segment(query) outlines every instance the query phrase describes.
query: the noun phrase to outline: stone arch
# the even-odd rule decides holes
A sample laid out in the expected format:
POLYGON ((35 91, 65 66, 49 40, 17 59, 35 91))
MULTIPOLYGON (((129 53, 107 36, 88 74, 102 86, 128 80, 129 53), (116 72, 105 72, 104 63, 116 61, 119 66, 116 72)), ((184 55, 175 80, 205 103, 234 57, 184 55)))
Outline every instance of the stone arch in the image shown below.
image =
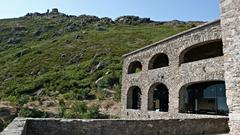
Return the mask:
POLYGON ((182 63, 187 63, 191 62, 205 59, 212 58, 220 56, 223 56, 223 45, 222 40, 213 40, 211 41, 205 42, 195 45, 192 46, 187 48, 183 51, 181 53, 179 57, 179 65, 184 64, 182 63))
POLYGON ((140 61, 134 61, 130 63, 128 67, 128 74, 131 74, 136 73, 142 71, 142 65, 140 61))
POLYGON ((127 109, 141 109, 141 101, 142 103, 141 99, 143 97, 141 97, 142 95, 141 90, 138 86, 133 86, 129 88, 127 95, 127 109))
POLYGON ((148 110, 155 110, 155 111, 157 110, 163 112, 168 112, 169 107, 168 103, 169 105, 169 91, 168 89, 164 84, 160 83, 156 83, 152 85, 149 90, 148 95, 148 110))
POLYGON ((169 59, 167 55, 163 53, 159 53, 159 54, 154 55, 149 62, 148 70, 149 69, 155 69, 164 67, 169 66, 169 59))
POLYGON ((187 84, 181 87, 180 91, 179 92, 179 112, 182 113, 206 114, 224 115, 228 115, 228 107, 226 101, 226 93, 225 82, 223 81, 217 80, 213 80, 211 81, 207 81, 195 82, 187 84))

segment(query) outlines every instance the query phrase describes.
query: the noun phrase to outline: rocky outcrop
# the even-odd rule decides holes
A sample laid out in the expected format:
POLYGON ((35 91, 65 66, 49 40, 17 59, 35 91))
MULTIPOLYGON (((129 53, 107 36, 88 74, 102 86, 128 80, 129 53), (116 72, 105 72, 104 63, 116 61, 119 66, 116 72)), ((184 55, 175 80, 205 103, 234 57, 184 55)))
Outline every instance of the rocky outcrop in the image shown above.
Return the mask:
POLYGON ((49 13, 52 14, 59 14, 59 12, 57 8, 53 8, 51 12, 49 13))
POLYGON ((46 13, 37 13, 39 12, 32 13, 28 13, 24 16, 27 17, 29 18, 30 16, 30 18, 33 17, 43 17, 50 18, 48 19, 54 18, 58 16, 66 16, 68 15, 59 12, 57 8, 53 8, 51 12, 50 13, 48 9, 46 13))
MULTIPOLYGON (((144 23, 150 23, 158 25, 159 24, 164 24, 172 26, 184 24, 189 24, 187 23, 193 24, 197 26, 206 22, 197 21, 195 22, 188 22, 176 20, 168 21, 154 21, 149 18, 142 18, 138 16, 129 15, 123 16, 121 16, 115 19, 115 21, 114 21, 110 18, 106 17, 100 18, 96 16, 89 15, 85 15, 85 14, 79 16, 67 15, 60 12, 59 11, 57 8, 52 9, 52 11, 47 10, 47 12, 45 13, 28 13, 25 17, 35 18, 33 17, 41 18, 46 18, 50 19, 52 18, 59 17, 60 24, 70 19, 72 22, 72 24, 67 26, 67 31, 72 32, 76 30, 75 28, 78 27, 83 27, 89 24, 95 23, 100 24, 111 24, 118 23, 123 24, 134 25, 144 23), (76 22, 77 24, 73 23, 76 22)), ((40 33, 35 33, 38 34, 40 33)))
POLYGON ((99 22, 103 24, 110 24, 115 22, 110 18, 106 17, 100 18, 100 21, 99 22))
POLYGON ((137 16, 122 16, 118 17, 115 21, 116 23, 129 24, 134 24, 145 23, 149 23, 154 22, 149 18, 141 18, 137 16))
POLYGON ((97 16, 85 15, 81 15, 77 17, 78 20, 80 24, 84 25, 89 24, 100 21, 100 20, 97 16))

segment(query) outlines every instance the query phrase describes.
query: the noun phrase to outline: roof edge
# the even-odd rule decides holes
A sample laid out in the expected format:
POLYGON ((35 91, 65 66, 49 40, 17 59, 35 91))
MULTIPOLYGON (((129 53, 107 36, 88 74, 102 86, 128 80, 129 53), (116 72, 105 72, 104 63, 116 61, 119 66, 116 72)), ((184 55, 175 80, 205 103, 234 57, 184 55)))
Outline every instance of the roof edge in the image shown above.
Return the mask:
POLYGON ((220 19, 215 20, 210 22, 208 22, 204 24, 193 28, 179 33, 172 36, 168 37, 164 39, 151 44, 136 50, 126 54, 122 55, 123 59, 124 58, 131 55, 135 54, 141 51, 146 50, 152 47, 157 46, 157 45, 173 39, 183 35, 199 29, 206 27, 213 24, 221 22, 220 21, 220 19))

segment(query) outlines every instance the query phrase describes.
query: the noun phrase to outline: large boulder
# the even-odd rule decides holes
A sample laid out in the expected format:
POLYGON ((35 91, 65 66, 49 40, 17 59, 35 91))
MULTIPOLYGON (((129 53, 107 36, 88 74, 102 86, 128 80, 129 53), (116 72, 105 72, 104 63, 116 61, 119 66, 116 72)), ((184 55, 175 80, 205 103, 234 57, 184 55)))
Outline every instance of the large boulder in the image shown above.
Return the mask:
POLYGON ((57 8, 53 8, 51 12, 49 13, 52 14, 59 14, 59 12, 57 8))

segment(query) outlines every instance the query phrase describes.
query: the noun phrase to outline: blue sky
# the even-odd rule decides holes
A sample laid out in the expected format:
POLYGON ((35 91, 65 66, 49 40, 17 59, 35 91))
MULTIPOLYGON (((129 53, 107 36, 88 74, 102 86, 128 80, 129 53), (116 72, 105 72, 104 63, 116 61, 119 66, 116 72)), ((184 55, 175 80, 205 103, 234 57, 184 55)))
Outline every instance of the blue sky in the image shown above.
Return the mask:
POLYGON ((135 15, 143 17, 149 17, 154 20, 164 21, 165 20, 173 20, 175 19, 187 21, 191 20, 210 21, 219 18, 219 0, 1 0, 0 5, 0 18, 9 18, 22 16, 29 12, 46 12, 47 9, 58 8, 61 12, 72 15, 79 15, 84 14, 95 15, 101 17, 110 17, 114 19, 119 16, 124 15, 135 15))

